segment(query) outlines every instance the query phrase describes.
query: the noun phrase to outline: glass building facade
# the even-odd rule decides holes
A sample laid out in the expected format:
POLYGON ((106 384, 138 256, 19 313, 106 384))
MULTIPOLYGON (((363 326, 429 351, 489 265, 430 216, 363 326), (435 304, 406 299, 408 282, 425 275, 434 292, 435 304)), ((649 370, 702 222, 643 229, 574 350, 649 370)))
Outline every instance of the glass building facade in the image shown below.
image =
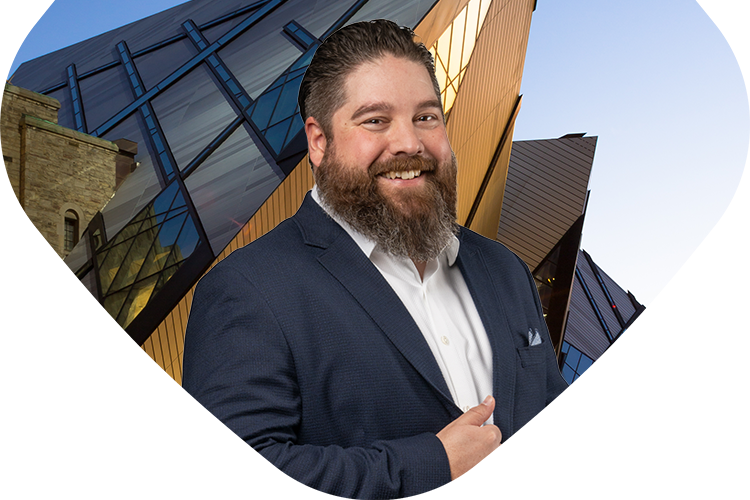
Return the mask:
POLYGON ((559 257, 561 246, 558 245, 533 273, 540 293, 540 297, 546 320, 551 330, 556 324, 549 313, 552 309, 553 294, 565 292, 567 303, 564 313, 563 331, 558 354, 559 366, 563 376, 569 384, 576 380, 582 374, 615 342, 646 308, 635 299, 633 294, 625 291, 619 286, 596 265, 590 255, 584 250, 577 250, 573 281, 567 285, 567 290, 558 291, 556 276, 559 272, 555 262, 559 257))
POLYGON ((307 2, 300 0, 195 0, 20 65, 13 83, 60 101, 59 125, 124 145, 132 161, 117 170, 116 192, 92 219, 84 221, 86 229, 65 260, 70 269, 139 345, 179 383, 183 342, 195 284, 210 267, 234 251, 266 233, 295 212, 313 181, 306 158, 306 140, 296 103, 300 81, 315 49, 328 34, 349 23, 382 17, 413 28, 434 56, 446 115, 448 136, 459 163, 458 221, 487 237, 495 237, 510 154, 514 121, 520 108, 520 84, 535 0, 333 0, 329 2, 307 2))
POLYGON ((58 119, 60 125, 113 141, 125 138, 138 144, 137 166, 92 221, 65 261, 116 320, 141 344, 306 154, 306 141, 296 101, 301 79, 321 39, 347 23, 385 17, 414 28, 437 2, 355 1, 308 2, 296 0, 226 1, 193 0, 148 18, 23 64, 13 77, 16 84, 58 99, 62 105, 58 119))

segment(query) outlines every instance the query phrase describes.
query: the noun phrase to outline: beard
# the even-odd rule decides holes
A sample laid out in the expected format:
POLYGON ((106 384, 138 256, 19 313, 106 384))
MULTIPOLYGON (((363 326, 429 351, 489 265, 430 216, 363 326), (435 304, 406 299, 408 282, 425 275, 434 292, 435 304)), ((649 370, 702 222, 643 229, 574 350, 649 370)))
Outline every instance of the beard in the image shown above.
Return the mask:
POLYGON ((341 164, 337 159, 333 143, 329 143, 329 148, 315 171, 315 178, 322 201, 335 213, 357 231, 375 242, 386 252, 397 257, 407 257, 415 261, 426 262, 436 258, 458 232, 458 225, 456 221, 456 202, 457 198, 456 179, 457 168, 455 156, 451 154, 451 161, 440 164, 437 160, 418 156, 373 163, 365 170, 341 164), (402 171, 420 170, 425 178, 421 186, 404 189, 393 189, 390 196, 385 194, 378 181, 379 174, 391 171, 402 171))

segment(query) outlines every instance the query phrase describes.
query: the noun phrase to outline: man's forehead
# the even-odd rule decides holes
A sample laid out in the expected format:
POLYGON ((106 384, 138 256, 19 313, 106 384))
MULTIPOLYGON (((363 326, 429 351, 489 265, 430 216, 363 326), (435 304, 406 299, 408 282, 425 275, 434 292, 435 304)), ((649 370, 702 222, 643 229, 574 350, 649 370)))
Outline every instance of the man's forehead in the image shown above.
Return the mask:
MULTIPOLYGON (((419 102, 418 107, 429 107, 434 106, 441 108, 439 97, 435 92, 430 75, 426 67, 422 64, 406 57, 397 56, 390 54, 385 54, 374 59, 363 62, 352 68, 345 74, 342 89, 342 98, 334 113, 338 111, 347 104, 353 104, 357 106, 354 115, 361 115, 363 111, 376 110, 389 111, 394 104, 388 99, 379 99, 375 96, 365 95, 360 97, 359 102, 355 103, 350 102, 352 96, 362 82, 370 77, 374 78, 386 71, 386 63, 393 62, 399 64, 399 74, 407 74, 409 81, 415 83, 422 79, 430 89, 430 97, 419 102)), ((410 89, 415 89, 417 85, 410 85, 410 89)))

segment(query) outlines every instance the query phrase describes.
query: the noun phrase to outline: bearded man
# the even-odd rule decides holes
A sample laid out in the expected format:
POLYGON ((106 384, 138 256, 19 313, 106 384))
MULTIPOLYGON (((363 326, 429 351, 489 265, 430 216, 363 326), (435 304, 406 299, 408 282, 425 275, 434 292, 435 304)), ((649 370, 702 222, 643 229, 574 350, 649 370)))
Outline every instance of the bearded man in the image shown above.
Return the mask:
POLYGON ((392 498, 417 494, 440 486, 466 472, 552 401, 566 387, 556 363, 533 280, 525 264, 507 249, 456 224, 456 161, 448 142, 431 55, 410 30, 383 20, 353 24, 334 33, 319 47, 302 82, 299 98, 316 185, 296 214, 263 237, 218 263, 197 285, 185 341, 183 387, 241 438, 290 476, 316 489, 345 497, 392 498))

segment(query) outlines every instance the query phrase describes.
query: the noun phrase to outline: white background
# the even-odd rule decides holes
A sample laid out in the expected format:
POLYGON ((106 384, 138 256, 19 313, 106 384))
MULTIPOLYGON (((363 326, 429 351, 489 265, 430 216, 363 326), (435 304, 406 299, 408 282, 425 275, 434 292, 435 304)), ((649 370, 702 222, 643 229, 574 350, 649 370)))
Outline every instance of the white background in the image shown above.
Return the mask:
MULTIPOLYGON (((0 495, 4 498, 161 498, 170 497, 207 498, 316 496, 324 496, 286 478, 198 405, 135 345, 71 274, 23 214, 4 175, 0 177, 2 283, 0 365, 0 495)), ((745 273, 750 212, 750 192, 746 175, 724 216, 675 277, 622 339, 559 399, 487 459, 461 479, 430 494, 427 499, 486 494, 514 498, 748 498, 748 393, 747 355, 749 327, 745 315, 748 300, 745 273)), ((746 2, 700 0, 700 4, 725 34, 747 78, 750 67, 750 43, 745 35, 750 18, 750 6, 746 2)), ((46 0, 28 0, 11 8, 4 6, 0 69, 5 74, 25 34, 49 4, 46 0)), ((704 174, 710 183, 711 167, 704 174)))

